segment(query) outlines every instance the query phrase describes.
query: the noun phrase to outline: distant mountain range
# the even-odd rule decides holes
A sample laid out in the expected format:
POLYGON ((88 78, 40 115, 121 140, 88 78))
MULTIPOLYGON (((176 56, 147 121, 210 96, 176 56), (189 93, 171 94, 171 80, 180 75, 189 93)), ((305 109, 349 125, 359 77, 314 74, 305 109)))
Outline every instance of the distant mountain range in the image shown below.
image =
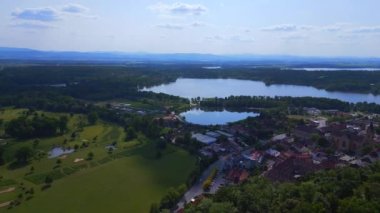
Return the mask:
POLYGON ((0 47, 0 61, 12 61, 31 62, 35 61, 42 62, 99 62, 115 63, 148 62, 178 62, 201 63, 230 63, 243 62, 254 65, 274 65, 297 66, 309 66, 314 67, 324 65, 332 67, 380 67, 380 58, 339 57, 306 57, 298 56, 276 55, 219 55, 207 54, 185 53, 162 54, 146 53, 103 52, 85 52, 63 51, 44 51, 22 48, 18 48, 0 47))

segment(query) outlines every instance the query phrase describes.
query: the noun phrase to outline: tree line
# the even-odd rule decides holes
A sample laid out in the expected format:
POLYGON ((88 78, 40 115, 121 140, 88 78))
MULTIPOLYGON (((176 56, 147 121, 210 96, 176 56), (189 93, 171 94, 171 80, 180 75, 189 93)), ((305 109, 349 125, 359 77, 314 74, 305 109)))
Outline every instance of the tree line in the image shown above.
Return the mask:
POLYGON ((378 191, 380 184, 380 164, 378 163, 369 167, 357 169, 348 167, 339 169, 319 172, 306 177, 301 182, 285 183, 273 183, 261 177, 256 177, 252 178, 242 185, 224 187, 217 192, 214 196, 204 199, 197 205, 188 205, 185 212, 189 213, 202 212, 218 212, 222 213, 245 212, 261 213, 266 212, 322 212, 341 213, 354 212, 371 213, 380 211, 380 195, 378 191))
POLYGON ((364 102, 355 104, 341 101, 336 99, 321 98, 309 97, 274 97, 252 96, 231 96, 224 98, 214 98, 194 99, 191 101, 198 103, 200 107, 225 108, 231 108, 235 109, 248 108, 280 108, 284 109, 293 108, 314 107, 323 110, 339 110, 345 112, 355 111, 359 111, 371 113, 380 113, 380 105, 369 103, 364 102))
POLYGON ((35 138, 50 137, 55 135, 59 133, 63 134, 67 129, 68 118, 65 116, 61 116, 58 120, 57 118, 40 115, 36 113, 31 116, 22 116, 17 118, 10 121, 5 124, 5 133, 10 136, 14 138, 25 139, 35 138))

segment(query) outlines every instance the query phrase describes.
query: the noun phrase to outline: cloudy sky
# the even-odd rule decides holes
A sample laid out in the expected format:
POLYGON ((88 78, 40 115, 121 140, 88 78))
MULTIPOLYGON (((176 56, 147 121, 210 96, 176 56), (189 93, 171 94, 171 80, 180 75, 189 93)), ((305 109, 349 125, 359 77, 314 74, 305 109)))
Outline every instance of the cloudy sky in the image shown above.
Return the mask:
POLYGON ((380 57, 380 0, 374 0, 193 0, 163 1, 143 0, 81 0, 77 1, 57 0, 0 0, 0 47, 23 47, 47 50, 147 52, 162 53, 186 52, 199 53, 230 54, 274 54, 324 56, 373 56, 380 57))

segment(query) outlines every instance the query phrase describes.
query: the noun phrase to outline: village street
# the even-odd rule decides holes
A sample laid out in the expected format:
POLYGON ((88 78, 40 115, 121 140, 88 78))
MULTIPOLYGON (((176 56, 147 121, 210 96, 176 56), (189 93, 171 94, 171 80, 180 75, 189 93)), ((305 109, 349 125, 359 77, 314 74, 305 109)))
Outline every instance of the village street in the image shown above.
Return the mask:
POLYGON ((194 197, 201 195, 204 193, 203 188, 203 183, 208 177, 214 169, 218 169, 218 174, 213 184, 210 189, 210 193, 214 193, 218 190, 221 185, 225 183, 225 181, 221 172, 224 166, 224 164, 228 156, 221 156, 219 160, 210 165, 202 174, 198 181, 186 192, 184 196, 177 205, 178 209, 180 209, 184 207, 185 203, 189 203, 194 197))

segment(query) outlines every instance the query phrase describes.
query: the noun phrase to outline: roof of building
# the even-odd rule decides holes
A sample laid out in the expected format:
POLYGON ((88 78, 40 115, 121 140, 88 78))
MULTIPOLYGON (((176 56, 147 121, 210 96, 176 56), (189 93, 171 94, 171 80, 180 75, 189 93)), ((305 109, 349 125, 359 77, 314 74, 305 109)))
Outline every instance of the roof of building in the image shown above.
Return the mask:
POLYGON ((249 177, 249 173, 244 169, 233 169, 229 171, 226 177, 226 179, 232 181, 236 183, 240 183, 244 181, 249 177))
POLYGON ((225 132, 223 131, 217 130, 219 131, 215 131, 218 133, 227 137, 233 137, 233 135, 225 132))
POLYGON ((217 140, 216 138, 205 135, 198 133, 194 134, 193 133, 192 138, 193 138, 202 143, 207 144, 211 144, 216 142, 217 140))
POLYGON ((207 135, 211 137, 217 138, 220 137, 221 134, 220 134, 216 132, 215 132, 210 131, 206 132, 206 136, 207 135))
POLYGON ((245 153, 243 154, 244 158, 254 161, 256 161, 260 162, 262 160, 263 154, 261 152, 257 151, 251 151, 247 153, 245 153))
POLYGON ((303 125, 299 126, 295 129, 295 130, 299 132, 303 132, 313 134, 311 133, 315 133, 317 132, 315 128, 311 126, 303 125))
POLYGON ((348 162, 353 160, 356 158, 348 155, 345 155, 341 157, 340 160, 348 162))
POLYGON ((278 151, 274 149, 270 149, 266 150, 266 153, 274 157, 279 157, 281 153, 278 151))
POLYGON ((287 134, 283 133, 285 134, 274 135, 276 136, 272 137, 272 139, 270 140, 275 141, 285 140, 287 138, 287 134))
POLYGON ((273 166, 273 168, 265 173, 264 172, 264 176, 273 181, 277 181, 281 182, 286 181, 294 181, 295 177, 299 177, 307 174, 311 172, 316 171, 319 167, 319 165, 315 165, 309 155, 309 157, 305 156, 307 155, 304 155, 300 156, 294 156, 290 157, 283 161, 273 166))

